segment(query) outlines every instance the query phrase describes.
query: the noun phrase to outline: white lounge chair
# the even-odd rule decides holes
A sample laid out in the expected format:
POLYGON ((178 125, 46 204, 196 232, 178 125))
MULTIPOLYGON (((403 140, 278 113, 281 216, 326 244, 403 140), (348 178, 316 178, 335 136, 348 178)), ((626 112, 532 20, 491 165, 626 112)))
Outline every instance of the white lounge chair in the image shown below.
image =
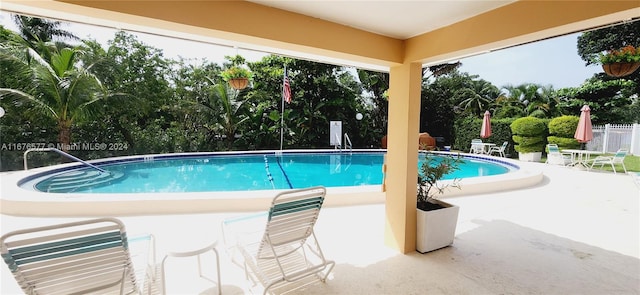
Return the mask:
POLYGON ((264 294, 276 289, 283 290, 294 289, 312 282, 318 279, 325 282, 335 263, 326 259, 315 236, 314 229, 326 192, 325 188, 320 187, 287 191, 279 194, 273 199, 271 208, 268 213, 229 219, 223 221, 223 230, 225 241, 229 246, 230 253, 235 262, 244 268, 247 278, 254 283, 261 283, 264 288, 264 294), (251 229, 256 222, 262 223, 263 230, 257 235, 252 234, 251 229))
MULTIPOLYGON (((14 231, 0 237, 2 257, 25 294, 78 294, 115 292, 121 294, 142 294, 144 287, 155 277, 149 273, 152 269, 149 264, 145 270, 145 283, 140 283, 136 276, 129 247, 129 243, 123 223, 113 217, 88 220, 14 231)), ((149 292, 150 287, 146 286, 149 292)))
POLYGON ((547 144, 547 159, 545 163, 557 165, 562 165, 564 166, 572 163, 574 161, 573 160, 570 154, 564 153, 561 152, 557 144, 547 144))
POLYGON ((617 172, 614 165, 618 164, 622 165, 622 167, 625 173, 627 173, 626 167, 625 167, 624 163, 624 159, 628 153, 628 150, 624 149, 619 149, 615 154, 614 156, 599 156, 593 159, 590 169, 594 169, 593 168, 596 164, 600 164, 600 168, 601 168, 606 164, 612 165, 611 166, 613 170, 615 174, 617 172))
POLYGON ((494 146, 489 149, 488 154, 492 155, 495 153, 502 157, 506 157, 505 152, 506 149, 508 145, 508 142, 506 141, 500 146, 494 146))

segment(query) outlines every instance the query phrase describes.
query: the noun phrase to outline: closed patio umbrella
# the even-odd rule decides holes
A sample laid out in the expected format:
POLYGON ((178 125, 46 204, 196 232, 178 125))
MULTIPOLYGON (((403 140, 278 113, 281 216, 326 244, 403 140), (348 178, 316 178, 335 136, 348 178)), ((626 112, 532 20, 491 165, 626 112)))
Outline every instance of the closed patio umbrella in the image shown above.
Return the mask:
POLYGON ((483 120, 480 133, 480 137, 482 138, 486 138, 490 137, 492 133, 491 129, 490 116, 491 116, 489 111, 485 111, 483 120))
POLYGON ((583 143, 582 149, 584 149, 584 143, 585 143, 593 139, 592 126, 590 116, 590 109, 588 105, 584 105, 581 109, 581 113, 577 128, 574 137, 578 142, 583 143))

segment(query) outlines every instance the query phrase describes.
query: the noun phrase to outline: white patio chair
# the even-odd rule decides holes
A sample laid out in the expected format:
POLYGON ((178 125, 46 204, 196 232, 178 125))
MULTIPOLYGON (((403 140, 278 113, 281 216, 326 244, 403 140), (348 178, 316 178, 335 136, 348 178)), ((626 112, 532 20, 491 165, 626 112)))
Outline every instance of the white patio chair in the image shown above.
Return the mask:
POLYGON ((271 208, 268 213, 228 219, 223 222, 223 232, 225 241, 229 246, 230 254, 235 262, 244 268, 247 278, 253 282, 262 284, 264 294, 274 290, 286 290, 295 289, 318 280, 324 282, 336 263, 325 258, 314 232, 314 226, 318 217, 326 192, 325 187, 315 187, 307 189, 293 190, 280 193, 273 199, 271 208), (261 224, 263 230, 256 235, 255 227, 256 221, 261 224))
POLYGON ((124 224, 116 218, 100 218, 88 220, 14 231, 0 237, 2 257, 25 294, 85 294, 95 292, 101 294, 113 293, 120 294, 141 294, 146 286, 150 293, 149 279, 156 278, 149 272, 154 269, 148 264, 146 268, 145 284, 138 281, 134 268, 124 224))
POLYGON ((625 167, 624 163, 624 159, 628 153, 628 150, 624 149, 619 149, 615 154, 614 156, 599 156, 593 159, 590 169, 594 169, 593 168, 596 164, 600 164, 600 169, 606 164, 612 165, 611 166, 615 174, 617 174, 617 172, 614 165, 618 164, 622 165, 622 167, 625 173, 627 173, 626 167, 625 167))
POLYGON ((495 153, 502 157, 506 157, 505 152, 506 149, 508 145, 508 142, 506 141, 500 146, 494 146, 489 149, 488 154, 492 155, 495 153))
POLYGON ((484 146, 481 139, 472 139, 469 153, 473 153, 480 154, 484 153, 484 146))
POLYGON ((564 166, 572 163, 573 161, 572 157, 570 154, 564 153, 561 152, 557 144, 547 144, 547 159, 545 163, 557 165, 562 165, 564 166))

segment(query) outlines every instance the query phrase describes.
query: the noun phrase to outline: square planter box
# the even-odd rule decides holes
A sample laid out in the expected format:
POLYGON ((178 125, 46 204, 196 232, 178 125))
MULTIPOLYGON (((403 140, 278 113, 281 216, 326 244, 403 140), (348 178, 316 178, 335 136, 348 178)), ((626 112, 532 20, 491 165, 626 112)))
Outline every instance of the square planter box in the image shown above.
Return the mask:
POLYGON ((441 204, 444 208, 428 211, 423 211, 417 208, 417 225, 416 248, 419 253, 424 253, 446 247, 452 244, 454 239, 459 210, 459 206, 454 205, 437 200, 432 200, 432 203, 441 204))
POLYGON ((518 153, 520 162, 521 161, 528 162, 540 162, 541 160, 541 158, 542 152, 534 152, 530 153, 518 153))

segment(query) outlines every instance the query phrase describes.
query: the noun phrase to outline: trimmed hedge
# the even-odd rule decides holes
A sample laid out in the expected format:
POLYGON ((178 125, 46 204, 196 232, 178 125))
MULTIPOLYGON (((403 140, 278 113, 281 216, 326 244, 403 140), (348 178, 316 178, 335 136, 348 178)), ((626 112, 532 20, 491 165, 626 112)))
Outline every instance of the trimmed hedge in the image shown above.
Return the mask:
POLYGON ((536 146, 541 144, 545 145, 546 143, 545 139, 542 137, 530 137, 515 135, 513 135, 513 140, 519 144, 517 145, 524 146, 536 146))
POLYGON ((548 125, 550 136, 546 137, 549 144, 557 144, 559 148, 564 149, 575 148, 579 148, 580 144, 577 140, 573 138, 579 121, 579 117, 575 116, 570 116, 566 115, 564 116, 556 117, 551 120, 548 125))
MULTIPOLYGON (((465 117, 456 120, 454 127, 455 133, 455 138, 452 148, 466 152, 468 152, 470 148, 470 143, 472 139, 480 138, 480 131, 483 119, 474 117, 465 117)), ((482 140, 485 142, 492 142, 499 146, 505 141, 510 142, 505 152, 508 157, 512 157, 515 155, 514 144, 511 138, 510 124, 513 122, 514 118, 507 118, 495 119, 491 118, 492 134, 489 138, 482 140)))
POLYGON ((520 153, 541 152, 545 151, 546 139, 548 133, 547 120, 534 117, 522 117, 524 118, 519 118, 513 121, 510 126, 512 133, 512 140, 516 143, 515 150, 520 153))

